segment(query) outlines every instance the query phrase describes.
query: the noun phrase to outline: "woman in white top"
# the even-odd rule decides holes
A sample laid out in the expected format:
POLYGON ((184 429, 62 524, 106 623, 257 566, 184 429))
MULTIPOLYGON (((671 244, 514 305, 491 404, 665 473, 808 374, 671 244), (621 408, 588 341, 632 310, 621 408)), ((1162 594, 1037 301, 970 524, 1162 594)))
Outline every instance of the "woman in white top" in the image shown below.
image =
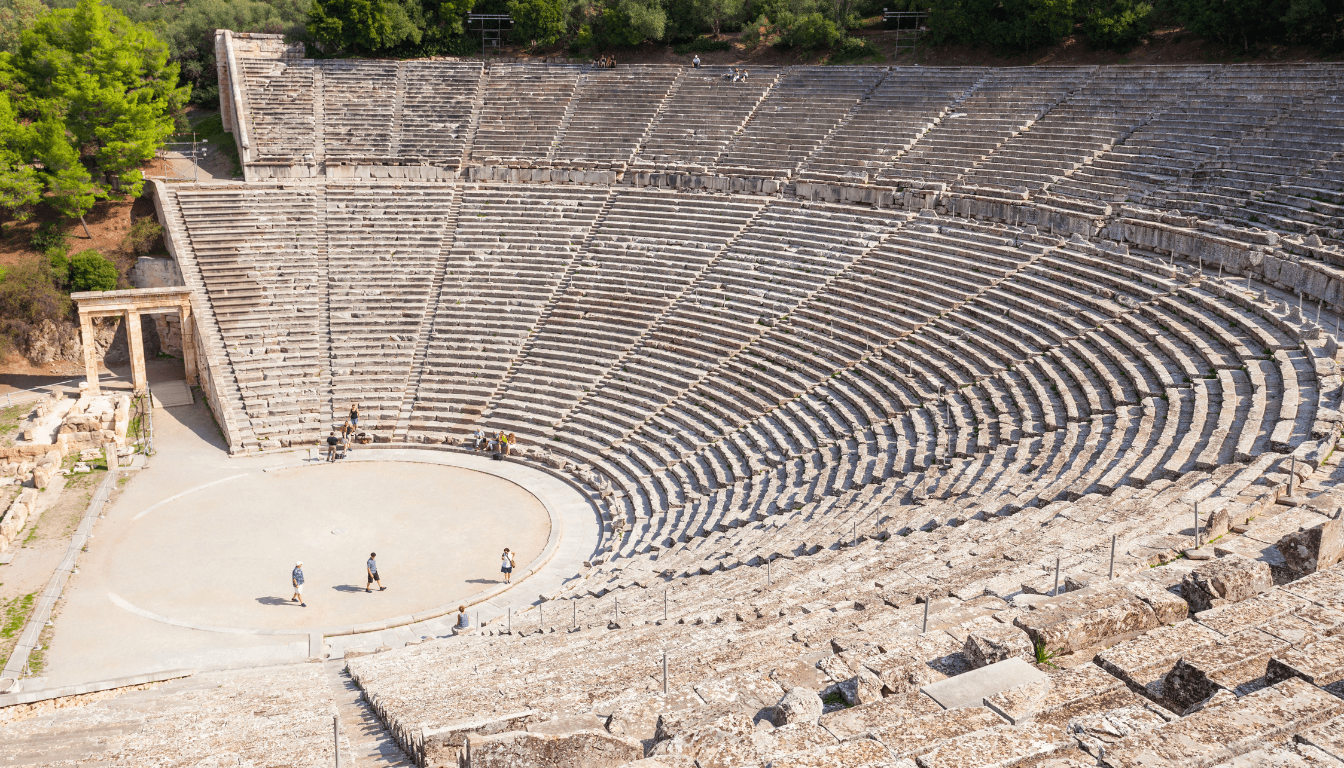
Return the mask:
POLYGON ((511 574, 515 564, 514 557, 509 548, 505 548, 502 555, 501 571, 504 575, 504 583, 511 583, 511 574))

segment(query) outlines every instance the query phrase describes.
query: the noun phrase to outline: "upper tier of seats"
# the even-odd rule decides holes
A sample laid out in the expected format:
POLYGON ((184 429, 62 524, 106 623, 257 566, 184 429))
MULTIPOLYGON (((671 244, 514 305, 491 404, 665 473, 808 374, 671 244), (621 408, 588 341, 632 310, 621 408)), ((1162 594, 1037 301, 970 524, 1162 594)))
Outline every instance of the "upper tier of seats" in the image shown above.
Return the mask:
POLYGON ((1134 202, 1236 221, 1247 226, 1313 234, 1337 243, 1341 235, 1333 209, 1335 190, 1311 184, 1338 159, 1342 67, 1327 64, 988 68, 870 67, 701 67, 639 65, 600 70, 574 65, 460 62, 268 59, 240 57, 243 117, 251 144, 246 164, 249 180, 291 176, 441 178, 477 172, 472 178, 501 178, 493 171, 471 172, 477 166, 603 171, 620 180, 627 170, 769 178, 858 187, 1020 191, 1054 205, 1092 210, 1108 202, 1134 202))

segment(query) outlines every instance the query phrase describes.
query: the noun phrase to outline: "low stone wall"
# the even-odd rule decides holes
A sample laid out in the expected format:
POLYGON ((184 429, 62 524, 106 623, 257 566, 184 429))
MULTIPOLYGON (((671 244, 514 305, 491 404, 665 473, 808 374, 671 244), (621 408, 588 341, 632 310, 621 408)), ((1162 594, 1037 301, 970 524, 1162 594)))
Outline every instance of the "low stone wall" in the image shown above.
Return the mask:
POLYGON ((36 509, 37 499, 37 490, 29 488, 24 490, 11 503, 0 518, 0 553, 6 552, 11 546, 25 526, 29 518, 36 509))
POLYGON ((1029 200, 1025 189, 1018 193, 1006 191, 992 193, 956 192, 945 195, 940 204, 947 213, 982 220, 988 220, 1019 226, 1030 225, 1045 233, 1068 236, 1075 234, 1088 238, 1094 237, 1103 231, 1109 212, 1109 206, 1103 206, 1096 210, 1072 210, 1051 205, 1039 199, 1029 200))
POLYGON ((1118 242, 1131 243, 1148 250, 1182 259, 1202 267, 1207 275, 1221 271, 1234 275, 1250 275, 1255 279, 1301 296, 1304 303, 1323 302, 1337 308, 1344 307, 1344 250, 1323 246, 1318 238, 1284 239, 1273 232, 1201 220, 1196 217, 1125 206, 1118 217, 1103 229, 1102 235, 1118 242))
POLYGON ((465 175, 467 180, 474 182, 495 181, 513 183, 564 183, 598 185, 609 185, 617 183, 619 173, 614 170, 585 170, 566 168, 534 167, 515 167, 504 165, 478 165, 467 167, 465 175))
POLYGON ((787 180, 760 177, 730 176, 674 172, 625 172, 623 182, 633 187, 650 187, 668 189, 690 189, 739 194, 770 195, 779 194, 783 189, 787 180))

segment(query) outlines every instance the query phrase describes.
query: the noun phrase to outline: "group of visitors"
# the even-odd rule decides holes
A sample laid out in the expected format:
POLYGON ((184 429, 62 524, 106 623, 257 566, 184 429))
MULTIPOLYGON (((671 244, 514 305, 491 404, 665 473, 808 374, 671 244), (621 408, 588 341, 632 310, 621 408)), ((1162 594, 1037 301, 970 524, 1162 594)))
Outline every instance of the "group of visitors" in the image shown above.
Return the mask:
MULTIPOLYGON (((291 580, 293 591, 291 602, 299 603, 300 607, 307 607, 303 594, 305 579, 303 568, 304 563, 300 560, 296 562, 291 574, 291 580)), ((382 586, 375 553, 371 552, 366 563, 366 593, 371 593, 373 585, 377 585, 379 591, 386 591, 386 587, 382 586)), ((511 575, 516 565, 515 554, 506 546, 501 557, 501 572, 503 576, 503 583, 507 584, 511 583, 511 575)), ((470 628, 470 623, 466 613, 465 605, 458 607, 459 614, 456 628, 463 630, 470 628)))
POLYGON ((607 56, 605 55, 590 62, 590 67, 601 69, 614 69, 616 66, 616 62, 614 56, 607 56))
MULTIPOLYGON (((303 561, 296 562, 291 574, 291 581, 293 588, 293 594, 290 601, 299 603, 301 607, 307 607, 303 597, 303 588, 305 581, 303 570, 303 561)), ((376 583, 380 592, 387 590, 381 583, 376 560, 376 553, 371 552, 366 563, 366 592, 372 592, 372 586, 376 583)))
MULTIPOLYGON (((732 82, 745 81, 748 79, 749 72, 745 68, 740 70, 735 67, 731 69, 731 78, 732 82)), ((725 78, 730 75, 725 74, 725 78)))
POLYGON ((473 434, 472 444, 473 450, 510 455, 511 448, 516 444, 517 439, 514 433, 506 433, 501 430, 493 436, 490 436, 478 427, 473 434))
POLYGON ((338 430, 333 429, 327 438, 328 451, 327 456, 327 462, 334 462, 337 458, 352 450, 359 421, 359 404, 354 402, 351 406, 348 418, 340 429, 338 435, 338 430))

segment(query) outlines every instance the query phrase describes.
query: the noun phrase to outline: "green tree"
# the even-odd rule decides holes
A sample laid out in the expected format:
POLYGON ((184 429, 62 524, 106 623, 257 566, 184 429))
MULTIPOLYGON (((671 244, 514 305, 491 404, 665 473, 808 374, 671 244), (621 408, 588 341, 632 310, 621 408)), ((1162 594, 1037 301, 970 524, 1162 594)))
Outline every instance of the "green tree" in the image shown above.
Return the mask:
POLYGON ((1338 45, 1344 35, 1344 0, 1290 0, 1282 20, 1287 34, 1294 39, 1306 42, 1318 42, 1333 46, 1338 45))
POLYGON ((7 93, 0 91, 0 209, 6 217, 18 220, 26 220, 32 207, 40 201, 42 186, 37 173, 26 160, 32 143, 32 127, 20 123, 7 93))
POLYGON ((1189 31, 1199 36, 1232 45, 1239 45, 1248 52, 1252 44, 1264 41, 1280 39, 1284 33, 1283 18, 1289 13, 1289 0, 1176 0, 1177 13, 1189 31))
POLYGON ((90 249, 78 253, 69 258, 69 282, 71 291, 100 291, 115 290, 118 280, 118 273, 115 265, 95 250, 90 249))
POLYGON ((277 34, 297 35, 303 32, 309 6, 308 0, 190 0, 184 3, 158 4, 149 7, 161 11, 162 16, 154 22, 161 27, 161 35, 169 47, 170 58, 179 63, 181 81, 192 86, 191 102, 212 107, 218 104, 218 83, 214 44, 215 30, 228 29, 237 32, 257 32, 277 34))
POLYGON ((712 31, 716 38, 720 35, 725 24, 734 24, 740 19, 745 7, 744 0, 693 0, 692 6, 696 14, 712 31))
POLYGON ((396 0, 313 0, 308 16, 307 29, 312 38, 322 45, 326 53, 342 53, 356 55, 373 55, 407 42, 419 43, 424 22, 422 6, 414 2, 401 3, 396 0))
POLYGON ((590 3, 584 7, 583 14, 585 21, 580 28, 576 43, 581 48, 594 47, 598 49, 635 46, 647 40, 661 40, 666 33, 667 13, 655 0, 605 0, 590 3))
POLYGON ((536 45, 545 46, 553 44, 559 40, 565 31, 565 8, 561 0, 509 0, 507 6, 508 13, 513 18, 513 38, 521 42, 530 42, 535 41, 536 45))
POLYGON ((1090 46, 1094 48, 1106 48, 1123 52, 1133 47, 1150 31, 1153 12, 1153 4, 1139 0, 1090 0, 1085 9, 1083 31, 1090 46))
POLYGON ((85 234, 91 237, 83 217, 99 198, 106 196, 106 191, 94 182, 91 175, 81 162, 80 158, 69 137, 62 122, 48 118, 35 125, 32 153, 42 163, 46 173, 45 185, 50 195, 48 203, 68 218, 79 218, 84 225, 85 234))
POLYGON ((1002 50, 1026 50, 1058 43, 1073 27, 1075 13, 1072 0, 931 0, 929 7, 929 24, 931 41, 935 43, 951 42, 986 43, 1002 50))
MULTIPOLYGON (((819 12, 813 12, 793 19, 782 33, 780 40, 782 44, 807 50, 824 47, 829 47, 839 42, 843 36, 836 23, 819 12)), ((781 18, 781 24, 787 23, 789 19, 781 18)))
POLYGON ((11 52, 17 50, 22 33, 33 26, 39 18, 47 12, 48 8, 39 0, 0 0, 0 52, 11 52))
POLYGON ((57 206, 68 215, 82 215, 96 198, 112 192, 139 195, 144 183, 139 168, 174 130, 175 118, 189 97, 189 87, 178 85, 179 68, 168 59, 168 47, 145 26, 131 22, 123 13, 106 7, 97 0, 81 0, 76 7, 47 13, 22 35, 19 51, 12 56, 14 79, 23 95, 18 102, 20 113, 39 122, 33 154, 41 158, 49 175, 48 189, 64 200, 57 206), (82 165, 87 156, 97 179, 82 165))

